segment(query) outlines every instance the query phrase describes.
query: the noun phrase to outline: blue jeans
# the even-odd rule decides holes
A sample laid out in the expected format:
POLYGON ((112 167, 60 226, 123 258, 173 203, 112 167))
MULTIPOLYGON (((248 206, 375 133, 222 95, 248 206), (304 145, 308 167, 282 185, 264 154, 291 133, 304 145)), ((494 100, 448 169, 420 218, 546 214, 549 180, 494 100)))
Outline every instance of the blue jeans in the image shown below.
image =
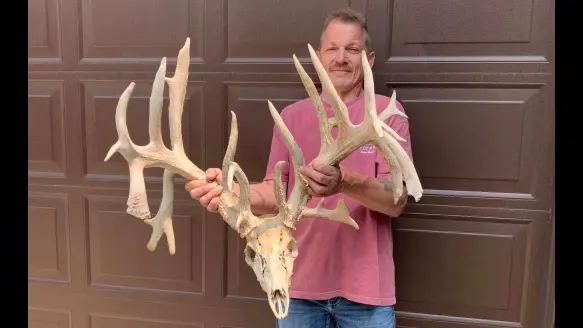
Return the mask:
POLYGON ((318 300, 318 301, 298 299, 290 299, 289 313, 287 317, 277 321, 277 328, 395 328, 395 315, 393 306, 373 306, 353 302, 341 297, 336 297, 328 300, 318 300))

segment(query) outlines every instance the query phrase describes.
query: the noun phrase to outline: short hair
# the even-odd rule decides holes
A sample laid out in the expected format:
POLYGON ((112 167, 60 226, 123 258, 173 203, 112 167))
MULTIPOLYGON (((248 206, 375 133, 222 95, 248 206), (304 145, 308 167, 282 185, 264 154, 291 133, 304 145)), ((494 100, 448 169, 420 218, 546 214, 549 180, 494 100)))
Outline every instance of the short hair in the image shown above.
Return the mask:
POLYGON ((331 22, 337 20, 343 23, 350 24, 354 24, 360 26, 363 32, 365 39, 365 43, 366 51, 368 52, 371 50, 372 44, 371 38, 368 32, 368 28, 367 21, 365 16, 359 12, 351 8, 343 8, 332 11, 326 18, 322 32, 320 40, 320 48, 322 44, 323 35, 326 29, 331 22))

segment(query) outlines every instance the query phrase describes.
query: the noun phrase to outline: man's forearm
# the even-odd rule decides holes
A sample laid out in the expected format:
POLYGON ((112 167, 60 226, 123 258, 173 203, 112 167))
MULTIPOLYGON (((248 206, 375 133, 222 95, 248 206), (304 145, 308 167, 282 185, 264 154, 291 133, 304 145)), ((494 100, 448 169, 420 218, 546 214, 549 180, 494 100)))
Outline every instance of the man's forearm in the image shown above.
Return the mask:
MULTIPOLYGON (((275 198, 274 185, 273 181, 266 181, 261 183, 251 184, 250 187, 250 196, 251 210, 255 215, 276 214, 278 211, 277 203, 275 198)), ((233 186, 234 193, 238 196, 239 194, 239 185, 235 183, 233 186)), ((285 183, 284 186, 285 189, 285 183)))
POLYGON ((391 181, 369 177, 355 172, 343 171, 343 182, 342 193, 354 199, 359 202, 364 206, 372 210, 394 217, 400 216, 406 204, 407 196, 406 185, 403 186, 403 194, 396 205, 392 190, 392 185, 391 181))

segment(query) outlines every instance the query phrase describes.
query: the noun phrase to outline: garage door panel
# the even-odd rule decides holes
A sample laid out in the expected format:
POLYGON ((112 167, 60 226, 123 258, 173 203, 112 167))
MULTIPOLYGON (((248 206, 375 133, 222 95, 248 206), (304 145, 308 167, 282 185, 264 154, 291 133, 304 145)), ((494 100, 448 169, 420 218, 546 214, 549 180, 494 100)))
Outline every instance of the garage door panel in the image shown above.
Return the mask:
POLYGON ((554 11, 551 0, 519 0, 507 1, 501 0, 485 2, 460 3, 454 0, 442 2, 408 1, 394 1, 388 1, 387 20, 387 42, 381 44, 387 48, 378 50, 385 52, 383 70, 391 71, 404 69, 414 71, 423 71, 430 67, 439 67, 436 71, 448 71, 456 66, 465 71, 485 71, 473 69, 477 66, 488 67, 486 71, 497 71, 503 68, 512 71, 529 71, 533 72, 552 71, 550 60, 552 35, 549 25, 554 11))
POLYGON ((57 326, 62 323, 65 316, 69 316, 73 314, 71 301, 72 289, 72 285, 49 283, 36 280, 28 280, 28 298, 29 321, 37 321, 41 326, 46 324, 53 325, 57 322, 57 326))
POLYGON ((204 33, 205 1, 195 0, 181 0, 168 2, 160 0, 153 0, 141 1, 136 0, 108 1, 79 0, 80 12, 81 39, 80 69, 91 65, 95 69, 115 69, 121 65, 128 65, 148 67, 153 70, 159 63, 161 57, 166 56, 173 61, 188 36, 192 39, 190 54, 193 63, 203 64, 204 60, 204 33))
POLYGON ((150 327, 154 328, 161 327, 203 327, 220 328, 224 327, 241 328, 271 328, 275 326, 275 321, 269 313, 268 305, 260 310, 236 309, 196 306, 180 303, 160 303, 136 301, 119 298, 113 299, 98 297, 77 298, 85 303, 85 308, 80 310, 79 314, 85 317, 92 327, 150 327))
POLYGON ((552 89, 546 84, 506 84, 502 85, 488 84, 411 84, 401 85, 391 82, 390 86, 396 90, 398 99, 403 105, 409 117, 414 161, 427 195, 422 201, 433 202, 433 197, 448 197, 457 199, 461 205, 468 198, 497 198, 499 203, 513 202, 525 208, 548 208, 548 182, 550 178, 546 173, 539 173, 540 167, 551 167, 548 134, 539 133, 548 129, 550 117, 541 110, 540 104, 546 102, 552 89))
MULTIPOLYGON (((152 252, 146 248, 152 228, 126 213, 127 194, 112 191, 110 196, 89 194, 85 196, 86 218, 88 225, 88 248, 90 278, 89 285, 95 288, 108 287, 121 288, 128 287, 161 292, 161 291, 199 294, 203 294, 204 260, 204 220, 200 208, 192 202, 175 202, 173 220, 176 243, 176 254, 170 256, 165 236, 161 239, 156 250, 152 252)), ((160 202, 159 195, 149 194, 150 211, 155 214, 160 202)))
POLYGON ((397 272, 397 308, 407 316, 419 319, 427 315, 445 316, 454 322, 462 322, 467 318, 491 321, 491 324, 498 325, 497 321, 505 322, 509 325, 524 323, 524 307, 530 295, 537 292, 526 287, 530 284, 536 283, 532 279, 541 268, 533 265, 531 256, 538 251, 536 245, 544 242, 540 234, 546 220, 544 213, 530 212, 527 217, 519 220, 514 218, 466 216, 408 213, 395 221, 394 232, 395 244, 394 249, 397 272))
POLYGON ((203 328, 205 324, 192 322, 182 322, 178 320, 169 320, 151 319, 140 317, 122 316, 118 315, 100 314, 90 314, 89 317, 90 326, 93 328, 157 328, 203 328))
POLYGON ((28 0, 28 52, 29 64, 37 64, 41 63, 50 64, 57 66, 63 62, 62 52, 61 27, 60 21, 61 17, 60 4, 60 0, 28 0))
POLYGON ((33 308, 29 307, 28 312, 28 328, 66 328, 71 327, 70 312, 66 311, 61 311, 49 309, 43 309, 33 308))
POLYGON ((65 101, 64 97, 65 91, 64 81, 60 79, 29 79, 28 86, 28 171, 36 176, 44 176, 64 178, 67 172, 66 158, 67 154, 65 126, 65 101))
POLYGON ((28 197, 28 280, 37 280, 56 283, 70 283, 69 230, 68 199, 67 194, 62 193, 36 192, 29 192, 28 197))

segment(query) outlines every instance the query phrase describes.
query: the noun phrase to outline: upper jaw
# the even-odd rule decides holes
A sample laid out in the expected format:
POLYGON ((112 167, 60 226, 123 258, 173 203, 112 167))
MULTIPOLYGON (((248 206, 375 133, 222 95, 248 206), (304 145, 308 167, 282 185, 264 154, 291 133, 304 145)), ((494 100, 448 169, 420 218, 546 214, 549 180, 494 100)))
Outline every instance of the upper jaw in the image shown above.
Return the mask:
POLYGON ((269 293, 269 303, 270 307, 276 318, 280 319, 286 317, 288 313, 289 309, 289 296, 287 290, 281 289, 277 289, 269 293))

